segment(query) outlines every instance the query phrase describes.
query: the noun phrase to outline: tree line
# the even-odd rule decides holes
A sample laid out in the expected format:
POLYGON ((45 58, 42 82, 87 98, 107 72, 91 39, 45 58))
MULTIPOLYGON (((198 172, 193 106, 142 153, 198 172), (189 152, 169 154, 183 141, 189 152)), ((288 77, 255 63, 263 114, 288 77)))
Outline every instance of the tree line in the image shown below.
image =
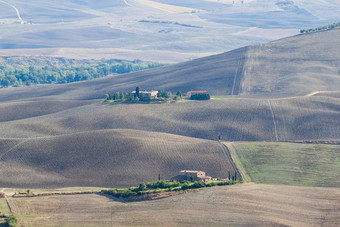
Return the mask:
POLYGON ((101 190, 102 193, 111 195, 117 197, 122 197, 124 198, 132 196, 140 196, 146 194, 152 194, 173 191, 180 191, 192 189, 196 189, 206 187, 222 186, 227 185, 231 185, 244 182, 241 180, 226 180, 212 181, 207 183, 199 181, 193 181, 195 182, 187 181, 180 181, 182 182, 173 181, 159 180, 155 182, 142 183, 137 187, 124 188, 122 189, 117 188, 106 190, 101 190))
POLYGON ((314 28, 305 29, 301 29, 300 32, 302 34, 314 32, 320 31, 333 29, 338 28, 340 28, 340 23, 335 23, 327 25, 314 28))
POLYGON ((37 84, 52 84, 54 83, 61 84, 81 81, 104 77, 110 74, 121 74, 140 70, 164 66, 164 64, 151 62, 145 62, 137 60, 133 61, 117 61, 116 62, 104 63, 100 62, 95 64, 76 64, 54 65, 50 65, 41 67, 33 66, 28 66, 4 65, 0 65, 0 87, 5 87, 14 86, 16 87, 25 85, 26 86, 37 84))

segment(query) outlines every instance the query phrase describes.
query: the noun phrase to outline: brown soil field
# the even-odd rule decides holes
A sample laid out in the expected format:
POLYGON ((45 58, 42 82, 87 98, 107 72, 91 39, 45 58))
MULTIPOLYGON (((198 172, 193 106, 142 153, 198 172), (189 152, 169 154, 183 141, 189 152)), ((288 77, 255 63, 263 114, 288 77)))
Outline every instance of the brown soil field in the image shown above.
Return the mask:
POLYGON ((285 96, 302 95, 317 91, 335 91, 339 90, 340 58, 339 46, 340 30, 338 30, 324 32, 312 33, 305 36, 301 35, 275 41, 266 44, 250 47, 247 52, 246 57, 246 62, 244 68, 244 79, 242 82, 242 94, 249 94, 270 95, 285 96))
POLYGON ((121 187, 137 185, 143 182, 156 181, 160 173, 162 179, 168 179, 177 175, 180 170, 189 169, 206 171, 209 176, 226 178, 229 170, 234 175, 235 169, 226 156, 223 147, 216 141, 211 141, 167 134, 132 130, 106 130, 104 131, 94 131, 61 136, 25 139, 18 144, 13 143, 11 149, 0 152, 0 171, 2 175, 0 183, 3 187, 15 187, 38 188, 72 186, 121 187))
POLYGON ((99 102, 92 104, 69 108, 67 102, 54 102, 53 109, 66 109, 56 113, 47 114, 49 108, 40 108, 43 116, 31 117, 35 113, 37 104, 34 108, 23 108, 27 105, 20 104, 15 108, 11 105, 1 110, 3 114, 3 121, 0 125, 0 138, 26 138, 62 135, 97 130, 120 129, 132 129, 167 133, 199 138, 216 140, 220 134, 223 140, 228 141, 292 141, 296 140, 321 141, 338 141, 340 137, 340 128, 339 124, 340 114, 340 99, 336 97, 322 96, 312 96, 308 97, 299 97, 283 99, 253 99, 247 98, 214 100, 200 102, 196 101, 171 104, 130 104, 117 105, 103 104, 99 102), (16 117, 15 110, 21 110, 20 115, 16 117), (12 121, 13 118, 21 118, 21 120, 12 121))
POLYGON ((316 188, 246 184, 230 186, 216 187, 166 198, 159 200, 136 202, 122 202, 112 198, 98 195, 73 195, 9 199, 10 204, 21 225, 30 226, 338 226, 340 222, 340 190, 332 188, 316 188))

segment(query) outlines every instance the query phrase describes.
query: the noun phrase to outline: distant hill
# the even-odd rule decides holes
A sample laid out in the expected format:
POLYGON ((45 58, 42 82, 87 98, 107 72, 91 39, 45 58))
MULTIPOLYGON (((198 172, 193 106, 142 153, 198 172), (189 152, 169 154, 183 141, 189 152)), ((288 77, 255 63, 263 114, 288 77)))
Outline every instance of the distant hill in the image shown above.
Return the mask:
POLYGON ((68 99, 87 99, 100 98, 106 93, 120 90, 133 91, 137 85, 143 89, 162 89, 185 92, 192 90, 207 90, 213 95, 252 95, 274 97, 282 97, 304 95, 317 91, 337 91, 340 86, 340 30, 332 30, 323 32, 299 35, 261 45, 246 47, 220 54, 151 70, 121 75, 117 75, 96 80, 63 85, 30 87, 26 88, 0 89, 0 101, 22 98, 46 97, 68 99))

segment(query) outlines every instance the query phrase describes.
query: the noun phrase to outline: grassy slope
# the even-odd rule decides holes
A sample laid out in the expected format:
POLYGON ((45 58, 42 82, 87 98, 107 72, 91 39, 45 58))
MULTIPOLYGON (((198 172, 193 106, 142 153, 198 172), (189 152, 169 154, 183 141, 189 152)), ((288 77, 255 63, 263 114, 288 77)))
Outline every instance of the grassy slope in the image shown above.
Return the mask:
POLYGON ((82 226, 83 224, 91 226, 111 226, 111 219, 114 226, 238 226, 276 226, 280 225, 297 226, 337 226, 340 222, 338 213, 339 207, 339 189, 313 188, 285 186, 276 186, 249 184, 212 188, 159 200, 134 203, 122 203, 107 197, 95 195, 53 196, 39 198, 11 199, 10 203, 14 212, 19 220, 20 224, 36 226, 82 226))
POLYGON ((74 186, 91 186, 122 187, 129 186, 158 179, 158 174, 161 174, 162 179, 169 179, 183 169, 202 170, 215 177, 227 177, 228 170, 234 175, 234 169, 226 159, 219 143, 215 141, 211 141, 160 133, 156 133, 131 130, 105 130, 101 131, 94 131, 68 135, 38 138, 25 140, 18 145, 14 146, 7 151, 3 149, 0 153, 1 164, 0 168, 1 176, 0 185, 8 187, 23 187, 28 188, 74 186), (15 179, 12 178, 15 173, 15 179))
POLYGON ((303 186, 326 187, 340 187, 340 145, 310 144, 282 143, 273 143, 253 142, 249 143, 243 142, 228 143, 228 147, 232 150, 233 155, 237 158, 238 163, 245 174, 255 183, 272 184, 298 185, 303 186))

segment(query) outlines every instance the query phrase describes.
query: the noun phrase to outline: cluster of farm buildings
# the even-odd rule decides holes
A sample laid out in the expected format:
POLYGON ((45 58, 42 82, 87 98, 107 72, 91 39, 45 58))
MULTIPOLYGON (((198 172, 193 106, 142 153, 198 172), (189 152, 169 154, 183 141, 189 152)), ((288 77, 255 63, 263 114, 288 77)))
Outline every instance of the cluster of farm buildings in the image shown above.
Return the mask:
POLYGON ((204 171, 186 170, 181 170, 179 173, 179 175, 173 177, 169 180, 173 181, 175 180, 179 182, 187 180, 192 181, 208 182, 212 180, 212 177, 210 176, 206 176, 206 174, 204 171))
MULTIPOLYGON (((156 98, 158 94, 158 91, 152 90, 153 91, 148 91, 144 90, 146 91, 139 91, 139 94, 141 98, 156 98)), ((192 94, 208 94, 208 92, 206 91, 191 91, 187 92, 187 97, 190 98, 192 94)), ((137 92, 135 91, 130 92, 133 94, 134 94, 137 92)))

